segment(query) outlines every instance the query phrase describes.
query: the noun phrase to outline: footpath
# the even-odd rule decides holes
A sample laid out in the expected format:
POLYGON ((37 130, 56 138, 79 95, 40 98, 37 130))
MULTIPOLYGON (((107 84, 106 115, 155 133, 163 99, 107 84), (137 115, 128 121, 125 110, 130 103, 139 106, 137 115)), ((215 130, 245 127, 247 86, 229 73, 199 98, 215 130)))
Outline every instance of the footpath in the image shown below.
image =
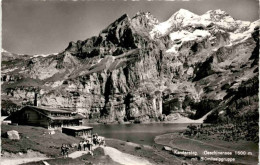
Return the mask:
MULTIPOLYGON (((143 158, 135 156, 130 154, 124 153, 114 148, 106 146, 93 146, 93 152, 96 148, 100 147, 104 149, 105 156, 106 155, 107 155, 114 161, 124 165, 136 165, 134 164, 143 165, 151 165, 151 163, 147 160, 143 158)), ((45 156, 42 157, 33 157, 15 158, 10 158, 12 159, 6 158, 1 157, 1 165, 17 165, 25 163, 41 161, 46 165, 48 165, 50 164, 46 161, 53 158, 43 157, 45 156)), ((76 151, 69 154, 68 157, 74 159, 89 153, 89 151, 76 151)))
POLYGON ((110 147, 101 147, 104 149, 105 155, 107 155, 114 161, 124 165, 151 165, 151 163, 147 160, 143 158, 135 156, 130 154, 124 153, 114 148, 110 147))
MULTIPOLYGON (((107 147, 109 146, 103 147, 105 146, 101 146, 99 147, 103 148, 105 155, 107 155, 114 161, 124 165, 137 165, 135 164, 142 165, 151 165, 151 163, 147 160, 143 158, 135 156, 130 154, 124 153, 112 147, 107 147)), ((74 159, 88 153, 89 153, 89 151, 76 151, 72 153, 67 156, 74 159)), ((93 146, 93 150, 94 150, 100 146, 93 146)))

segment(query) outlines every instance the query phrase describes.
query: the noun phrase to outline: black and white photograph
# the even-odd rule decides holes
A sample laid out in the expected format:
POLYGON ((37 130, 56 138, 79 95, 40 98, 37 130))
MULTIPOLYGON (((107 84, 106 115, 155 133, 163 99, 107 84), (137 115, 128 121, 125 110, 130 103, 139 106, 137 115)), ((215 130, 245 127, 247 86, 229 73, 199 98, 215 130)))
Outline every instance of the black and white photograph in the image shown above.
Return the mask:
POLYGON ((1 31, 0 35, 1 65, 1 165, 255 165, 259 164, 259 30, 260 23, 259 14, 259 0, 1 0, 1 31))

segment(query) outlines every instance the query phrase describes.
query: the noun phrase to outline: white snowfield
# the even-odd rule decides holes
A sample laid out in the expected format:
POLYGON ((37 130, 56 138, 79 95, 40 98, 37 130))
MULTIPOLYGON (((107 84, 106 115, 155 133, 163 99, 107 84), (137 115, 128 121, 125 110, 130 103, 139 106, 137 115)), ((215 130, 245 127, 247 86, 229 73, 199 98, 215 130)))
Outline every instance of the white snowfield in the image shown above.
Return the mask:
POLYGON ((251 37, 251 33, 253 32, 256 27, 260 25, 260 20, 258 20, 256 21, 248 24, 246 23, 242 25, 246 25, 248 26, 243 26, 243 29, 240 29, 238 32, 238 30, 234 32, 235 33, 230 32, 230 37, 231 43, 236 44, 234 43, 243 42, 246 40, 251 37), (244 32, 242 33, 237 33, 241 31, 242 31, 244 32))
POLYGON ((122 152, 114 148, 110 147, 102 147, 104 150, 105 155, 108 155, 113 160, 116 162, 117 162, 124 165, 151 165, 151 163, 147 160, 143 158, 132 155, 125 153, 122 152))
POLYGON ((188 32, 189 31, 181 30, 183 31, 179 31, 171 33, 170 34, 170 38, 172 41, 177 40, 187 41, 194 40, 200 37, 203 38, 204 38, 211 35, 210 34, 208 31, 204 30, 196 30, 192 33, 188 32))
POLYGON ((210 35, 210 33, 208 31, 204 30, 196 30, 192 33, 188 31, 184 30, 180 31, 178 31, 170 33, 170 37, 171 41, 178 42, 181 44, 173 44, 173 46, 165 52, 170 53, 177 53, 178 48, 180 47, 182 42, 186 42, 196 40, 201 40, 209 37, 210 35))
POLYGON ((192 123, 196 124, 194 123, 200 124, 204 122, 204 121, 207 117, 209 115, 213 112, 213 110, 209 112, 199 119, 195 120, 191 119, 187 117, 184 117, 179 114, 178 113, 178 118, 175 120, 167 122, 168 123, 192 123))
POLYGON ((246 31, 244 30, 252 31, 252 28, 257 27, 255 26, 259 25, 259 21, 250 24, 250 22, 246 21, 236 20, 229 16, 226 12, 219 9, 217 10, 211 10, 200 16, 193 13, 189 11, 184 9, 181 9, 174 14, 166 21, 158 24, 154 26, 154 27, 150 33, 151 38, 154 39, 158 37, 164 36, 176 31, 181 28, 182 29, 184 29, 188 27, 201 27, 205 28, 207 27, 209 28, 214 25, 220 28, 221 29, 229 30, 230 31, 234 31, 235 35, 237 32, 246 31))

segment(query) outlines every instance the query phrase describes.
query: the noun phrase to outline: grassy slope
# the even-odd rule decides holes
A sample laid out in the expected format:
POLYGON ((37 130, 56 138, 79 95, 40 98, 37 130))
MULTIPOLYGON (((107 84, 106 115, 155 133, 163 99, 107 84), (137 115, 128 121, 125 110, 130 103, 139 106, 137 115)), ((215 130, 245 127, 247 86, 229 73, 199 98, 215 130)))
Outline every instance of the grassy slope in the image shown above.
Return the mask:
MULTIPOLYGON (((49 130, 39 127, 25 126, 21 126, 1 125, 1 132, 3 137, 4 133, 10 130, 18 130, 21 140, 10 140, 4 137, 1 138, 2 142, 2 151, 5 151, 14 153, 21 152, 25 152, 29 149, 40 152, 49 156, 54 158, 45 161, 52 165, 75 165, 96 164, 103 165, 107 164, 114 165, 118 165, 118 163, 114 162, 109 156, 105 156, 102 148, 97 148, 94 152, 94 156, 88 155, 84 155, 80 157, 75 159, 67 158, 61 158, 60 152, 60 148, 63 143, 70 144, 79 143, 79 139, 63 134, 56 130, 54 135, 48 135, 49 130)), ((34 162, 26 163, 26 165, 44 165, 42 161, 34 162)), ((70 148, 70 153, 76 150, 75 148, 70 148)))
POLYGON ((47 155, 48 156, 53 156, 55 157, 60 155, 60 148, 63 143, 69 144, 78 143, 79 139, 60 133, 62 132, 55 131, 55 134, 53 135, 48 134, 49 130, 40 127, 24 126, 19 126, 3 125, 1 126, 2 142, 2 151, 13 152, 15 153, 20 152, 25 152, 29 149, 40 152, 47 155), (10 130, 15 130, 19 132, 21 140, 10 140, 7 138, 3 137, 4 133, 5 133, 10 130))
MULTIPOLYGON (((104 155, 104 152, 102 148, 99 148, 94 151, 94 157, 87 155, 74 159, 68 158, 61 158, 60 152, 60 148, 63 143, 69 144, 78 143, 79 139, 63 134, 57 131, 54 135, 49 135, 48 132, 49 130, 42 128, 38 127, 26 126, 21 126, 1 125, 1 131, 2 135, 9 130, 16 130, 19 132, 21 139, 19 140, 10 140, 2 136, 2 151, 12 152, 14 153, 21 152, 25 152, 29 149, 40 152, 49 156, 51 156, 55 159, 46 160, 49 164, 56 165, 70 165, 78 164, 76 165, 93 164, 101 164, 119 165, 115 162, 108 156, 104 155)), ((106 140, 107 145, 115 148, 123 152, 131 154, 137 156, 142 157, 148 160, 154 164, 165 164, 172 165, 172 163, 177 164, 175 165, 181 164, 182 161, 163 151, 159 148, 152 147, 135 144, 131 144, 120 140, 110 139, 106 140)), ((42 161, 36 162, 27 163, 27 165, 43 165, 42 161)), ((70 153, 74 151, 75 149, 70 149, 70 153)))

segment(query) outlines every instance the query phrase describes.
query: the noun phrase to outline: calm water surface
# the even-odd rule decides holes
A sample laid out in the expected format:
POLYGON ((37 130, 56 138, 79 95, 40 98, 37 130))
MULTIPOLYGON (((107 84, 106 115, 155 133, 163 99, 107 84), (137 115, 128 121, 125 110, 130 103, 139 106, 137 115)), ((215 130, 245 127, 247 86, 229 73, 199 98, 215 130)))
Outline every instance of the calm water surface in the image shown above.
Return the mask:
POLYGON ((83 125, 94 127, 93 128, 93 132, 98 134, 107 138, 111 138, 123 140, 141 144, 152 145, 154 144, 154 140, 155 136, 167 133, 177 132, 186 128, 188 124, 165 123, 159 123, 139 124, 111 124, 106 125, 102 124, 89 124, 87 123, 83 125))

